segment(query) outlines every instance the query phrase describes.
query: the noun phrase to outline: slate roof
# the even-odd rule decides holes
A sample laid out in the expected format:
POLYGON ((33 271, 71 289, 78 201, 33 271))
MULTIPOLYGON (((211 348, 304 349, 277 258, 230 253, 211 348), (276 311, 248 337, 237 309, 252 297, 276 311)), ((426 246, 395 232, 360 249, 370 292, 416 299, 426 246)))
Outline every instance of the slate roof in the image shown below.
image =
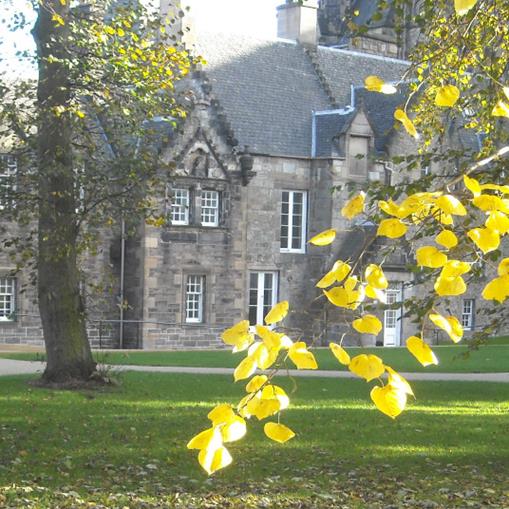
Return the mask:
POLYGON ((354 109, 346 113, 339 113, 335 111, 328 112, 315 115, 315 157, 330 157, 333 152, 333 138, 344 131, 345 126, 349 126, 351 121, 356 113, 354 109))
MULTIPOLYGON (((224 109, 240 146, 249 145, 251 153, 301 157, 311 157, 313 112, 331 109, 330 101, 310 59, 301 46, 290 41, 261 39, 250 36, 234 34, 197 34, 197 50, 208 62, 204 69, 212 87, 212 94, 224 109)), ((376 74, 387 80, 398 80, 407 66, 406 62, 348 51, 319 47, 315 59, 338 104, 350 105, 351 85, 361 85, 367 75, 376 74)))

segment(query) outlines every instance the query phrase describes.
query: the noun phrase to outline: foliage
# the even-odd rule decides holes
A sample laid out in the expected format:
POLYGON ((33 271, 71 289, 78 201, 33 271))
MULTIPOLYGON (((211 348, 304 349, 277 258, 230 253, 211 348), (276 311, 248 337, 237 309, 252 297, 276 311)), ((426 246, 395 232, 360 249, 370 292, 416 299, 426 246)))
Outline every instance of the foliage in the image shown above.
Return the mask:
MULTIPOLYGON (((400 172, 414 169, 417 164, 432 166, 430 178, 395 186, 373 185, 351 197, 340 212, 348 221, 363 215, 368 223, 377 225, 376 236, 393 241, 393 250, 403 238, 416 254, 414 271, 432 288, 431 295, 410 304, 410 311, 416 310, 421 332, 406 339, 407 350, 424 366, 439 364, 439 360, 426 340, 424 330, 430 322, 456 342, 461 341, 463 330, 460 321, 448 312, 449 300, 465 293, 469 283, 484 274, 488 279, 482 292, 483 299, 493 303, 492 313, 496 313, 509 295, 509 258, 503 258, 504 237, 509 233, 509 187, 503 157, 509 150, 505 117, 509 117, 509 90, 506 65, 509 57, 509 3, 492 0, 425 0, 412 12, 413 1, 397 0, 390 3, 395 12, 397 27, 404 23, 421 33, 410 57, 411 63, 400 83, 388 84, 376 76, 367 76, 365 83, 366 90, 383 94, 395 94, 399 88, 409 93, 406 103, 394 111, 394 119, 419 145, 417 154, 399 159, 400 172), (462 130, 479 139, 479 151, 466 152, 455 146, 453 133, 462 130)), ((210 428, 190 441, 187 448, 200 450, 198 461, 209 475, 228 465, 233 461, 224 445, 241 439, 246 434, 246 420, 254 416, 259 420, 277 419, 265 425, 265 433, 271 439, 282 443, 296 434, 280 424, 280 412, 289 406, 289 398, 282 388, 273 384, 273 378, 289 359, 299 369, 317 369, 316 359, 304 342, 291 340, 281 322, 288 311, 288 301, 277 304, 265 319, 266 325, 280 324, 275 330, 258 325, 253 332, 246 320, 227 330, 222 336, 225 343, 234 346, 233 352, 248 350, 234 372, 235 382, 253 377, 246 387, 247 395, 236 405, 219 405, 209 414, 210 428), (242 432, 233 435, 229 430, 241 422, 242 432), (267 376, 256 374, 257 369, 270 370, 267 376)), ((382 329, 380 319, 366 311, 384 303, 388 281, 383 272, 383 263, 364 265, 362 252, 356 260, 339 260, 317 284, 330 304, 345 311, 345 319, 360 333, 378 335, 382 329)), ((350 358, 338 343, 330 343, 334 356, 351 371, 368 382, 377 380, 370 397, 377 409, 393 419, 402 413, 413 392, 407 381, 377 355, 363 354, 350 358)), ((334 243, 337 231, 329 229, 311 238, 310 243, 320 247, 334 243)), ((498 315, 483 334, 496 329, 505 318, 498 315)), ((390 6, 382 0, 378 6, 380 12, 390 6)), ((354 27, 361 35, 368 27, 354 27)))
MULTIPOLYGON (((283 445, 265 439, 262 422, 250 424, 249 439, 235 444, 236 466, 209 478, 196 468, 195 459, 182 447, 190 430, 198 427, 204 409, 220 401, 231 403, 237 399, 242 389, 231 384, 228 376, 142 373, 125 373, 120 388, 102 392, 41 390, 28 387, 26 377, 4 377, 0 386, 0 422, 1 432, 0 505, 9 508, 144 508, 279 507, 298 508, 334 507, 365 508, 408 507, 412 509, 430 507, 465 507, 471 502, 483 507, 505 507, 507 503, 505 462, 509 451, 507 389, 504 384, 415 382, 414 390, 420 397, 403 419, 392 421, 371 410, 365 396, 370 390, 362 380, 311 379, 301 384, 284 421, 300 435, 283 445)), ((283 376, 274 381, 291 394, 292 382, 283 376)))

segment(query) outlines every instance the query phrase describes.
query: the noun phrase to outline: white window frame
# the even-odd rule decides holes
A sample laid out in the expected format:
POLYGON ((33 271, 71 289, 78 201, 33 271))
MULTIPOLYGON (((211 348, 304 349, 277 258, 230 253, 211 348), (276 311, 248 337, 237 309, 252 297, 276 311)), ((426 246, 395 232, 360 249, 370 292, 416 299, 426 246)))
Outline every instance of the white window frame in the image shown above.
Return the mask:
POLYGON ((189 225, 190 194, 190 190, 182 187, 176 187, 170 189, 170 207, 169 214, 172 225, 189 225), (178 217, 178 219, 174 219, 174 217, 178 217))
POLYGON ((248 303, 248 315, 250 315, 251 308, 256 306, 256 324, 250 324, 254 325, 258 324, 263 325, 266 312, 272 308, 278 301, 278 271, 249 271, 249 282, 248 286, 249 290, 248 303), (272 275, 271 296, 271 301, 265 310, 264 302, 266 275, 270 275, 272 275), (251 303, 251 291, 256 289, 256 304, 253 306, 251 303), (251 275, 257 275, 256 288, 251 286, 251 275))
POLYGON ((16 278, 8 277, 0 277, 0 312, 4 313, 6 314, 0 315, 0 321, 5 322, 10 322, 14 321, 13 315, 16 313, 16 278))
POLYGON ((210 190, 201 190, 201 225, 205 227, 218 227, 219 223, 220 201, 220 194, 218 191, 210 190))
POLYGON ((205 285, 205 276, 197 274, 188 274, 186 278, 185 299, 185 323, 204 323, 204 307, 205 285))
POLYGON ((280 234, 280 252, 285 253, 306 253, 307 224, 307 201, 308 191, 298 190, 288 190, 286 189, 281 191, 281 200, 280 219, 281 223, 280 234), (300 220, 300 226, 301 230, 299 248, 293 248, 293 229, 295 222, 294 205, 295 201, 294 199, 296 194, 302 194, 302 214, 300 220), (281 236, 281 229, 283 226, 283 201, 284 193, 288 193, 288 224, 286 225, 288 229, 287 244, 283 247, 283 240, 281 236))
POLYGON ((463 299, 462 304, 461 324, 464 330, 473 330, 474 326, 475 299, 463 299))
MULTIPOLYGON (((16 191, 16 184, 13 178, 16 175, 18 167, 17 166, 17 160, 15 156, 11 154, 0 154, 0 160, 2 160, 2 167, 5 163, 5 169, 0 174, 0 186, 7 190, 16 191)), ((0 210, 4 210, 8 207, 13 205, 13 201, 8 200, 0 198, 0 210)))

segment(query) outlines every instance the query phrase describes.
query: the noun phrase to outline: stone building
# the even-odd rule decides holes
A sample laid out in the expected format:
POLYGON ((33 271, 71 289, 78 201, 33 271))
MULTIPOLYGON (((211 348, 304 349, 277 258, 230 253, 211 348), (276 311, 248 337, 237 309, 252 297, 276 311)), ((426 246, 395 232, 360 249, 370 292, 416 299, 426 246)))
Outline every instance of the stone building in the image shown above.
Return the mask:
MULTIPOLYGON (((323 1, 321 7, 288 3, 278 8, 280 38, 268 40, 239 35, 195 34, 196 49, 208 63, 188 84, 194 95, 194 107, 180 134, 166 140, 160 151, 161 162, 175 161, 177 167, 167 178, 167 186, 155 193, 168 220, 164 228, 140 224, 135 235, 128 236, 119 231, 110 232, 98 254, 85 262, 92 277, 107 273, 110 289, 90 314, 90 337, 94 347, 103 346, 154 349, 201 348, 220 346, 219 332, 244 318, 259 324, 272 305, 281 300, 289 300, 292 311, 288 323, 302 339, 334 340, 347 331, 346 341, 355 344, 360 340, 345 324, 340 313, 325 302, 315 284, 336 260, 357 255, 372 225, 357 224, 357 232, 351 232, 339 213, 352 187, 363 188, 370 181, 404 178, 388 163, 389 157, 414 151, 412 139, 394 127, 393 110, 405 100, 401 95, 384 96, 366 91, 362 86, 365 76, 377 75, 388 81, 398 81, 408 67, 405 60, 349 49, 318 45, 323 20, 335 2, 323 1), (311 236, 331 226, 343 232, 331 247, 317 248, 306 242, 311 236)), ((33 292, 18 292, 26 276, 8 277, 9 263, 4 257, 0 262, 0 342, 37 344, 42 340, 33 292)), ((390 284, 388 302, 399 302, 413 293, 412 277, 404 268, 409 259, 404 249, 395 252, 385 265, 390 284)), ((382 345, 397 346, 415 330, 397 307, 380 313, 385 326, 377 341, 382 345)), ((475 298, 463 299, 459 313, 464 324, 474 328, 475 298)), ((14 169, 15 161, 7 155, 3 156, 3 182, 14 169)), ((371 254, 381 245, 371 244, 371 254)))

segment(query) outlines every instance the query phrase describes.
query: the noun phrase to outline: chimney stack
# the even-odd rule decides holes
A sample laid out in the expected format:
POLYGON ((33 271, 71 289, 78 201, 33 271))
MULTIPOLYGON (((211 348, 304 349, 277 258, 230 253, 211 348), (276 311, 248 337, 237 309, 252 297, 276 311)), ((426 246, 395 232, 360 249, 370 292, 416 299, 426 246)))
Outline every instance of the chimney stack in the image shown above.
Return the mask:
POLYGON ((318 20, 318 0, 306 0, 301 4, 296 1, 290 0, 286 0, 286 3, 277 7, 278 35, 279 38, 294 40, 302 44, 317 46, 319 37, 318 20))

